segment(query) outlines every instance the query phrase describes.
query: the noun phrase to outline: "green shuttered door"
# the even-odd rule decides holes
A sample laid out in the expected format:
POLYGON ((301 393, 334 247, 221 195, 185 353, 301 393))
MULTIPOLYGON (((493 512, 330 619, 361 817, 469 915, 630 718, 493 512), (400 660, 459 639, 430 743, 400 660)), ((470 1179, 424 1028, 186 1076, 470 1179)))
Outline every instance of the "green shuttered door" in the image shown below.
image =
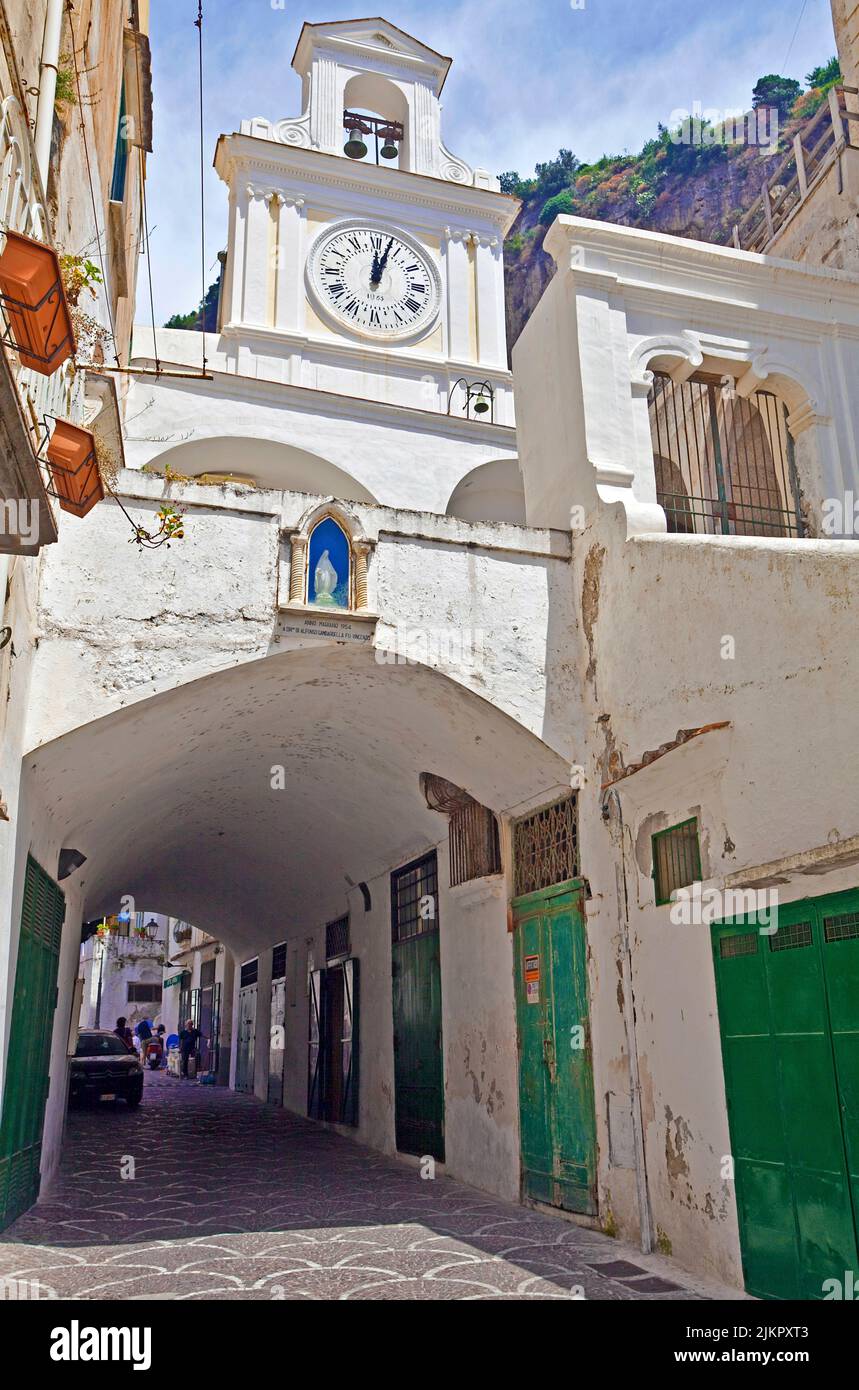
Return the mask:
POLYGON ((43 1123, 48 1090, 50 1053, 56 997, 60 942, 65 909, 63 893, 31 856, 27 863, 20 935, 19 939, 0 1138, 0 1230, 31 1206, 38 1196, 43 1123))
POLYGON ((854 892, 790 904, 779 911, 777 933, 762 935, 754 918, 715 925, 713 939, 724 1068, 736 1181, 742 1252, 747 1291, 762 1297, 812 1299, 825 1297, 824 1281, 859 1272, 856 1214, 859 1197, 859 893, 854 892))

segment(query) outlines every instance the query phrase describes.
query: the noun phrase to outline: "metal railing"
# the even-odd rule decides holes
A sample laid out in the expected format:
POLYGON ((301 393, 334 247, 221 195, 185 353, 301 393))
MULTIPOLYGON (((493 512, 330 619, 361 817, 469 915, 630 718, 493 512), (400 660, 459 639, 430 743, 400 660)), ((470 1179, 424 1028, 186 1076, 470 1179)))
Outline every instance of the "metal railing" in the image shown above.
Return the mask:
POLYGON ((793 448, 785 404, 770 392, 758 391, 748 399, 738 396, 732 379, 698 374, 677 384, 666 373, 656 372, 648 400, 658 502, 665 510, 670 533, 774 537, 801 537, 805 535, 793 448))
POLYGON ((794 137, 791 148, 777 167, 763 182, 761 195, 733 228, 732 241, 736 248, 754 252, 764 252, 793 214, 837 163, 841 152, 847 148, 859 148, 859 131, 855 143, 852 137, 852 125, 859 121, 859 111, 848 109, 847 96, 859 97, 859 89, 839 85, 829 90, 827 99, 794 137))

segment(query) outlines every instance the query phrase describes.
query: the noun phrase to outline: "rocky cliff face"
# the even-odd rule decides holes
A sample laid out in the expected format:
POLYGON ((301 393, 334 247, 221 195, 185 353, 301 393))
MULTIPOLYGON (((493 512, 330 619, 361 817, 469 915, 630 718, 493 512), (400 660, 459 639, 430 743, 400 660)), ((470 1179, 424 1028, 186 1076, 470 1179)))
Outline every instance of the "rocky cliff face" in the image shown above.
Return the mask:
POLYGON ((733 226, 760 196, 763 181, 772 177, 790 149, 794 134, 803 129, 825 100, 829 84, 801 94, 789 115, 781 119, 778 144, 678 144, 664 129, 635 156, 606 157, 591 166, 580 166, 567 151, 561 151, 557 160, 537 167, 537 178, 520 181, 517 175, 502 175, 502 186, 522 199, 521 211, 505 243, 506 289, 508 344, 511 349, 554 272, 554 264, 543 248, 544 234, 558 212, 722 244, 730 243, 733 226))

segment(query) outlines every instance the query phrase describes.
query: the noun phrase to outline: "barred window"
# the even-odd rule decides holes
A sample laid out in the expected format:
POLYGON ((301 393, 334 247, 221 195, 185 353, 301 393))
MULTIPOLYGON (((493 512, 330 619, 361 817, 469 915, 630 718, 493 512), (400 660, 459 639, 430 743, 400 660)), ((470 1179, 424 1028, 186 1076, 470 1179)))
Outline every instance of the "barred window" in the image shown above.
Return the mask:
POLYGON ((517 821, 513 827, 515 896, 521 896, 579 877, 579 866, 577 832, 577 797, 574 793, 517 821))
POLYGON ((438 878, 437 855, 435 849, 431 853, 402 867, 391 874, 392 938, 395 943, 423 933, 438 930, 438 878))
POLYGON ((701 880, 700 850, 697 817, 652 835, 653 866, 652 875, 654 880, 657 906, 670 903, 672 893, 676 890, 701 880))
POLYGON ((284 942, 274 947, 272 957, 272 979, 277 980, 283 978, 286 972, 287 943, 284 942))
POLYGON ((330 961, 341 956, 348 956, 350 951, 349 915, 346 915, 326 924, 326 959, 330 961))
POLYGON ((127 1001, 131 1003, 160 1004, 162 999, 162 986, 156 983, 139 982, 129 982, 127 989, 127 1001))
POLYGON ((497 820, 490 809, 469 798, 469 801, 451 814, 449 822, 450 881, 451 887, 482 877, 498 873, 502 870, 497 820))
POLYGON ((240 966, 240 987, 245 987, 257 983, 258 977, 258 957, 244 963, 240 966))

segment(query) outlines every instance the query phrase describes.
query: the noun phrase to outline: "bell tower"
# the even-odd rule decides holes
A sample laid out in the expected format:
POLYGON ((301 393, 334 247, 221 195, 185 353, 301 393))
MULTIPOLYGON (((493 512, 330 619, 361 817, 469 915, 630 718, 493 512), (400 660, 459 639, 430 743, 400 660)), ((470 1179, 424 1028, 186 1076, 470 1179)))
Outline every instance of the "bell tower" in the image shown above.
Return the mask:
POLYGON ((507 365, 502 241, 518 210, 517 201, 500 192, 496 177, 452 154, 443 141, 441 96, 452 62, 382 18, 303 25, 292 61, 302 86, 302 113, 296 117, 244 119, 238 132, 219 139, 214 165, 230 191, 230 226, 221 313, 222 339, 238 373, 425 410, 447 412, 449 396, 461 378, 484 381, 491 389, 495 422, 512 425, 512 387, 507 365))

